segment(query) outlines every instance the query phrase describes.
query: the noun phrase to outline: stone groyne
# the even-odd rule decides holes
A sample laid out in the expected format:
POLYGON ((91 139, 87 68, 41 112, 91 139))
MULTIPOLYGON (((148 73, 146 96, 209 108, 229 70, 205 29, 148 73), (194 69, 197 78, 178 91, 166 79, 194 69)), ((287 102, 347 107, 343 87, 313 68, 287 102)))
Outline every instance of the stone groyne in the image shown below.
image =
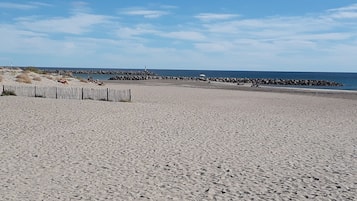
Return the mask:
POLYGON ((56 73, 62 75, 73 76, 73 74, 102 74, 113 75, 113 77, 110 77, 109 80, 165 80, 186 80, 209 81, 241 84, 250 83, 254 86, 265 85, 272 85, 295 86, 333 86, 337 87, 339 86, 343 86, 343 84, 337 82, 325 80, 315 80, 293 79, 283 79, 261 78, 239 78, 217 77, 193 77, 171 76, 159 76, 154 73, 147 70, 91 70, 69 70, 47 69, 43 72, 52 73, 56 73))
POLYGON ((203 81, 212 81, 217 82, 232 83, 241 84, 250 83, 254 86, 265 85, 281 85, 302 86, 343 86, 343 84, 337 82, 324 80, 314 80, 292 79, 281 79, 259 78, 226 78, 218 77, 220 78, 210 77, 185 77, 165 76, 133 75, 119 75, 109 78, 109 80, 155 80, 153 79, 161 80, 180 80, 203 81))

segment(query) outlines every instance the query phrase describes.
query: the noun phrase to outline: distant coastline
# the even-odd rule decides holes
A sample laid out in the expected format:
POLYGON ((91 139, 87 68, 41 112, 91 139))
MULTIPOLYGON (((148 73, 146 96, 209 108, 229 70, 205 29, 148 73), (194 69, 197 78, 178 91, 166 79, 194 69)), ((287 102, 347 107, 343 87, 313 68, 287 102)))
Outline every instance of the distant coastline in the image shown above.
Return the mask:
POLYGON ((184 80, 199 79, 199 74, 205 74, 207 79, 207 80, 224 82, 235 83, 237 80, 243 83, 256 83, 259 85, 267 85, 272 86, 276 85, 290 87, 323 89, 346 90, 357 90, 357 73, 350 73, 314 72, 295 72, 261 71, 233 71, 201 70, 187 70, 153 69, 146 70, 144 69, 128 69, 122 68, 118 69, 110 68, 80 68, 46 67, 39 67, 39 69, 51 72, 57 72, 61 71, 65 72, 69 72, 73 74, 73 76, 80 77, 85 79, 90 78, 101 80, 117 79, 126 80, 164 79, 175 79, 184 80))
MULTIPOLYGON (((340 87, 344 84, 333 81, 323 80, 301 79, 291 79, 269 78, 248 78, 238 77, 240 78, 226 77, 207 76, 201 72, 198 76, 163 76, 148 70, 111 70, 105 69, 96 70, 92 69, 88 70, 76 69, 70 70, 66 69, 62 70, 56 69, 46 69, 43 71, 50 73, 67 74, 65 75, 71 74, 71 75, 75 74, 86 75, 91 74, 114 75, 109 78, 109 80, 156 80, 154 79, 163 80, 197 80, 211 82, 211 81, 238 84, 245 84, 250 83, 254 87, 259 87, 260 85, 299 86, 308 86, 331 87, 340 87)), ((90 79, 93 79, 92 75, 90 79)))

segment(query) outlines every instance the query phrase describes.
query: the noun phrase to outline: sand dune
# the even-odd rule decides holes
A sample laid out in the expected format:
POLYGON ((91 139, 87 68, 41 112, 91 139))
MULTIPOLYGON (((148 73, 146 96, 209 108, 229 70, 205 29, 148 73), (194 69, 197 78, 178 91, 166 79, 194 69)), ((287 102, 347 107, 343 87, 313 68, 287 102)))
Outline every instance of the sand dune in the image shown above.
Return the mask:
POLYGON ((80 81, 82 80, 76 78, 65 76, 60 75, 52 73, 42 74, 30 71, 26 71, 19 69, 0 68, 0 75, 2 79, 0 79, 0 85, 26 85, 49 86, 59 86, 63 87, 68 86, 85 86, 89 87, 98 86, 96 83, 88 82, 85 80, 80 81), (19 77, 24 77, 25 75, 26 79, 19 79, 19 77), (61 81, 65 81, 65 85, 64 82, 59 82, 61 81))
POLYGON ((0 97, 0 200, 252 200, 357 200, 357 155, 357 104, 356 100, 309 96, 298 94, 275 93, 194 88, 178 86, 153 86, 117 84, 111 84, 110 88, 132 88, 133 102, 129 103, 32 98, 20 97, 0 97))

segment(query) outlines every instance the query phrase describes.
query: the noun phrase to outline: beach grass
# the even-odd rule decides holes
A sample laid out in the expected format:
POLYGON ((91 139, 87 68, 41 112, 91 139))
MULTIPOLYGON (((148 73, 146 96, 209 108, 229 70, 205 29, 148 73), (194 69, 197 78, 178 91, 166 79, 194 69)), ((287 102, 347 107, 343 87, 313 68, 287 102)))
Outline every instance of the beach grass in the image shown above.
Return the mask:
POLYGON ((6 90, 2 92, 1 96, 16 96, 16 93, 14 91, 6 90))
POLYGON ((31 79, 27 73, 22 73, 16 76, 17 79, 16 80, 17 82, 30 84, 32 83, 31 79))
POLYGON ((45 79, 46 78, 50 80, 53 80, 54 78, 50 75, 45 75, 45 79))
POLYGON ((30 67, 25 68, 25 72, 33 72, 39 74, 43 74, 45 73, 41 70, 35 67, 30 66, 30 67))
POLYGON ((86 83, 88 83, 88 80, 78 77, 77 79, 81 82, 86 83))
POLYGON ((36 81, 41 81, 41 78, 39 77, 34 77, 33 80, 36 81))

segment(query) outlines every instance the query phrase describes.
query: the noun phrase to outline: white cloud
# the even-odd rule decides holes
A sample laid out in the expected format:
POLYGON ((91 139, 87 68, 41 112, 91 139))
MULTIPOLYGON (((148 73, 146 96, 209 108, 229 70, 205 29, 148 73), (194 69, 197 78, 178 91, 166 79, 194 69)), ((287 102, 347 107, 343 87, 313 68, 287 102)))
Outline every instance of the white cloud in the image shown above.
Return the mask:
POLYGON ((202 13, 195 16, 195 18, 198 18, 200 20, 205 21, 222 20, 226 20, 234 18, 239 17, 239 15, 233 14, 226 14, 210 13, 202 13))
POLYGON ((332 18, 341 19, 356 19, 357 17, 357 12, 337 12, 339 13, 335 13, 331 15, 332 18))
POLYGON ((56 48, 53 43, 48 41, 48 36, 44 34, 40 34, 35 32, 21 30, 14 26, 9 25, 1 26, 0 30, 2 37, 0 37, 0 43, 7 48, 0 49, 0 52, 5 53, 19 54, 28 53, 37 53, 35 52, 48 53, 50 52, 55 53, 50 50, 56 48))
POLYGON ((323 33, 307 34, 303 34, 289 37, 290 39, 301 40, 308 40, 329 41, 334 41, 347 40, 354 36, 352 35, 354 34, 346 33, 331 32, 329 33, 323 33))
POLYGON ((88 3, 83 1, 73 1, 75 2, 71 2, 71 7, 72 5, 71 12, 71 13, 75 14, 80 13, 89 13, 91 10, 91 8, 90 8, 88 3))
POLYGON ((9 9, 14 9, 25 10, 34 9, 38 7, 36 5, 24 3, 25 4, 16 3, 4 2, 0 2, 0 8, 9 9))
POLYGON ((176 32, 171 32, 165 33, 163 32, 158 35, 160 35, 164 37, 166 37, 181 40, 185 40, 200 41, 205 39, 206 38, 202 33, 193 31, 174 31, 176 32))
POLYGON ((84 14, 77 14, 66 18, 64 17, 59 18, 41 19, 34 19, 33 17, 25 18, 18 19, 17 24, 29 30, 36 31, 44 33, 59 33, 78 34, 82 34, 90 31, 90 28, 95 25, 108 23, 111 18, 107 16, 90 14, 82 13, 84 14))
POLYGON ((352 4, 352 5, 335 9, 332 9, 328 10, 328 16, 332 18, 339 19, 357 19, 357 4, 352 4))
POLYGON ((313 18, 307 17, 271 17, 269 18, 251 19, 233 20, 226 22, 205 23, 203 26, 210 32, 226 34, 252 33, 261 36, 260 32, 261 33, 269 32, 273 34, 277 34, 279 35, 289 33, 296 33, 308 31, 323 30, 329 29, 333 25, 328 20, 321 18, 317 17, 313 18))
POLYGON ((179 7, 172 5, 160 5, 160 8, 165 9, 176 9, 179 7))
POLYGON ((117 32, 116 30, 117 35, 119 38, 130 39, 138 39, 139 36, 147 34, 156 34, 160 32, 157 30, 152 26, 148 24, 138 24, 138 25, 131 27, 125 27, 123 26, 118 28, 117 32))
POLYGON ((71 3, 73 5, 71 6, 78 7, 84 7, 88 6, 88 3, 84 1, 75 1, 71 3))
POLYGON ((342 12, 347 11, 356 11, 357 9, 357 4, 353 4, 351 5, 350 5, 343 7, 332 9, 326 10, 329 12, 339 12, 344 11, 342 12))
POLYGON ((145 18, 158 18, 168 14, 170 13, 166 11, 156 10, 152 10, 136 8, 131 8, 123 10, 122 9, 121 13, 126 15, 139 16, 143 16, 145 18))
POLYGON ((29 1, 29 4, 40 7, 47 7, 52 6, 52 4, 40 2, 35 1, 31 1, 30 3, 29 1))
POLYGON ((218 41, 216 42, 200 43, 196 43, 195 45, 196 49, 197 49, 204 52, 224 52, 232 50, 233 49, 237 47, 233 44, 226 41, 218 41))

